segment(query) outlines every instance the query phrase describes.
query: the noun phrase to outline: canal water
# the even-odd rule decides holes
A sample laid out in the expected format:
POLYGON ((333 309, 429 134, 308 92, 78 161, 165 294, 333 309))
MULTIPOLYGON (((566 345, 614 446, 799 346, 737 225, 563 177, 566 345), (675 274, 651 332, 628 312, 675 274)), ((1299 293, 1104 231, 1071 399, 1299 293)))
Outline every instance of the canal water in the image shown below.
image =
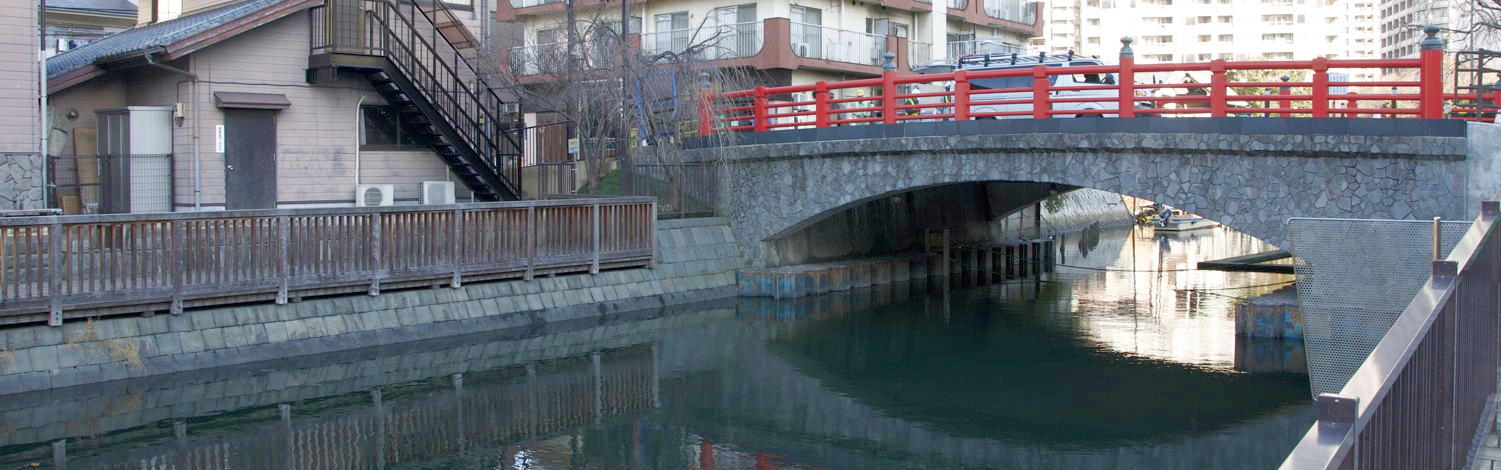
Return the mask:
POLYGON ((1290 275, 1194 271, 1193 263, 1265 250, 1255 239, 1221 228, 1176 236, 1131 228, 1087 231, 1060 239, 1059 267, 1034 278, 995 283, 969 278, 892 285, 795 300, 737 299, 515 331, 500 332, 0 399, 0 467, 140 468, 831 469, 1089 468, 1198 469, 1270 468, 1276 466, 1314 420, 1300 342, 1236 340, 1232 307, 1236 300, 1286 286, 1290 275))

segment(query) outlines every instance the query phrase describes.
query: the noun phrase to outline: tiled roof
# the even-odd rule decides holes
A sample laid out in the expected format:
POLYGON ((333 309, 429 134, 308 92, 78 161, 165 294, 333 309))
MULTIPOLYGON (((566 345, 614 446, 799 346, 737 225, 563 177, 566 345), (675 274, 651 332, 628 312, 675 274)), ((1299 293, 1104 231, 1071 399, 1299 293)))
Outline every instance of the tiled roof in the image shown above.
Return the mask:
POLYGON ((286 0, 248 0, 239 3, 228 5, 162 22, 144 26, 131 28, 49 58, 46 65, 49 79, 86 66, 100 59, 164 47, 202 32, 239 19, 286 0))

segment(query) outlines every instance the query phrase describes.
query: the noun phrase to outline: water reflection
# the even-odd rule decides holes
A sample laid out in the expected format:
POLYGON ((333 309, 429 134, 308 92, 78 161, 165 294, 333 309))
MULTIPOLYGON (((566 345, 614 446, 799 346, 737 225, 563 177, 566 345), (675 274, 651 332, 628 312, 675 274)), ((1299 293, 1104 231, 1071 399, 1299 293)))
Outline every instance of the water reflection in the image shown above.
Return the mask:
POLYGON ((1244 254, 1261 246, 1230 231, 1169 240, 1134 230, 1103 230, 1062 240, 1061 267, 1041 279, 977 286, 972 279, 952 279, 949 285, 898 285, 795 300, 745 299, 377 349, 0 399, 0 468, 55 465, 54 452, 61 450, 71 468, 660 468, 713 469, 748 468, 1259 468, 1275 465, 1312 420, 1305 379, 1288 359, 1302 355, 1295 342, 1243 342, 1238 358, 1229 305, 1257 289, 1206 290, 1281 282, 1284 276, 1178 271, 1199 260, 1244 254))

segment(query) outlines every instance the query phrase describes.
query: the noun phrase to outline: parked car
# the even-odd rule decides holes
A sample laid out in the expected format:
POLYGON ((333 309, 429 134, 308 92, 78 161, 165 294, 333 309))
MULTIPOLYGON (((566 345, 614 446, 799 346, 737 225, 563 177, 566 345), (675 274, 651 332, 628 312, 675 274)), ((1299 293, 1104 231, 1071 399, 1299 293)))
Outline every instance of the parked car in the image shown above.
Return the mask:
MULTIPOLYGON (((976 116, 977 119, 998 118, 1031 118, 1033 93, 1030 89, 1033 85, 1033 77, 1029 75, 970 79, 970 115, 989 113, 1012 112, 1019 114, 1000 116, 976 116), (997 104, 988 102, 1026 100, 1020 103, 997 104), (999 90, 1028 88, 1020 91, 988 92, 983 90, 999 90)), ((1071 54, 1023 56, 1013 54, 1002 57, 992 55, 963 57, 951 66, 938 67, 930 66, 916 70, 920 73, 943 73, 960 70, 976 71, 1018 69, 1029 69, 1039 64, 1051 67, 1074 67, 1108 65, 1098 59, 1078 57, 1071 54)), ((1098 98, 1098 101, 1062 102, 1052 103, 1051 108, 1055 111, 1112 110, 1117 108, 1117 89, 1080 90, 1056 89, 1049 92, 1051 98, 1098 98)), ((1049 76, 1050 86, 1055 88, 1112 85, 1118 83, 1115 73, 1081 73, 1077 74, 1055 74, 1049 76)), ((1055 113, 1053 117, 1116 117, 1117 113, 1055 113)), ((1149 108, 1153 106, 1151 102, 1137 101, 1136 108, 1149 108)), ((949 113, 951 108, 934 108, 932 114, 949 113)), ((947 90, 953 90, 952 81, 941 85, 947 90)))

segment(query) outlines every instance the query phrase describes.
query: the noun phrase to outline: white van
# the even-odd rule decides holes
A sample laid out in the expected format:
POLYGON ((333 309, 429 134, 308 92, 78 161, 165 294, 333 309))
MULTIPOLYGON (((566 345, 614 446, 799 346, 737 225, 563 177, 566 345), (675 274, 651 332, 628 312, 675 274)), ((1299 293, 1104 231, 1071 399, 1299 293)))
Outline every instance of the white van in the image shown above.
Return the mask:
MULTIPOLYGON (((1032 88, 1034 79, 1030 74, 1020 76, 970 79, 970 113, 1023 112, 1028 114, 1000 116, 977 116, 976 119, 1008 118, 1031 118, 1033 91, 1021 91, 986 93, 984 89, 1032 88), (984 104, 983 101, 1025 100, 1029 102, 1010 104, 984 104)), ((1107 65, 1099 59, 1078 57, 1071 55, 1001 56, 1000 55, 966 56, 951 67, 924 67, 919 73, 943 73, 953 70, 979 71, 984 70, 1029 69, 1039 64, 1051 67, 1074 67, 1107 65)), ((1051 103, 1053 111, 1096 110, 1114 110, 1117 106, 1117 89, 1100 90, 1052 90, 1049 95, 1053 98, 1098 98, 1099 101, 1051 103)), ((1049 75, 1051 87, 1059 87, 1113 85, 1117 83, 1116 74, 1085 73, 1049 75)), ((1076 114, 1054 114, 1053 117, 1117 117, 1115 113, 1080 113, 1076 114)), ((1150 103, 1138 102, 1136 107, 1151 107, 1150 103)), ((951 91, 953 86, 951 81, 944 86, 951 91)))

